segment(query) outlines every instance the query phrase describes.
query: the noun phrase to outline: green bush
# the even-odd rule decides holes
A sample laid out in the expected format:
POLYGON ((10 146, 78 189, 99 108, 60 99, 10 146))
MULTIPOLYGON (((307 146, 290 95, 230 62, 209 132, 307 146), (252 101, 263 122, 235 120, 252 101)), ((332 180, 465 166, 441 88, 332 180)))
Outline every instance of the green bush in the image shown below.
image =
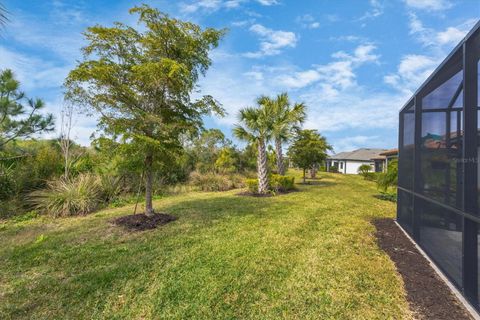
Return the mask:
POLYGON ((258 193, 258 179, 254 178, 256 179, 247 179, 246 182, 247 187, 250 193, 258 193))
POLYGON ((329 172, 336 173, 340 172, 338 171, 338 167, 336 166, 330 166, 329 168, 329 172))
POLYGON ((372 181, 377 181, 379 176, 379 173, 373 172, 366 172, 362 174, 361 174, 365 180, 372 181))
POLYGON ((231 180, 232 188, 235 189, 243 188, 246 186, 245 181, 245 177, 239 174, 233 174, 229 176, 230 182, 231 180))
POLYGON ((393 202, 397 202, 397 194, 394 192, 381 192, 381 193, 378 198, 381 198, 379 199, 389 201, 393 202))
POLYGON ((294 177, 283 176, 275 174, 273 174, 270 178, 270 187, 273 191, 278 192, 284 192, 292 190, 295 188, 294 183, 294 177))
POLYGON ((363 164, 359 166, 357 170, 358 174, 359 174, 364 177, 365 180, 371 180, 375 177, 372 174, 371 169, 372 171, 372 166, 367 164, 363 164))
POLYGON ((398 161, 399 160, 395 159, 389 162, 387 172, 383 173, 382 173, 378 176, 377 183, 378 188, 384 192, 386 192, 390 190, 391 189, 395 189, 398 184, 398 161))
POLYGON ((53 215, 55 217, 63 216, 80 215, 88 214, 98 208, 101 203, 101 186, 98 178, 90 174, 82 174, 74 178, 66 180, 64 179, 54 180, 47 183, 47 189, 35 191, 30 194, 30 200, 36 209, 42 213, 53 215))
POLYGON ((105 203, 109 203, 115 200, 119 197, 122 192, 121 178, 116 176, 105 174, 107 175, 101 175, 98 181, 102 198, 105 203))

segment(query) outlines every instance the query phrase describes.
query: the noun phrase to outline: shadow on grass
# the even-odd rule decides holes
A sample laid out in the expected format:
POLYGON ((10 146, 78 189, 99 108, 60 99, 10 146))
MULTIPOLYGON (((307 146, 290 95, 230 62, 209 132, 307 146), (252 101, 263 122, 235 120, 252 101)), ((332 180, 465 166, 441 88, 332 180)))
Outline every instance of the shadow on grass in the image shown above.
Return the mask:
POLYGON ((337 185, 337 183, 332 181, 325 181, 321 179, 316 179, 318 180, 308 180, 304 183, 303 181, 297 182, 296 185, 305 186, 323 186, 327 187, 328 186, 332 186, 337 185))

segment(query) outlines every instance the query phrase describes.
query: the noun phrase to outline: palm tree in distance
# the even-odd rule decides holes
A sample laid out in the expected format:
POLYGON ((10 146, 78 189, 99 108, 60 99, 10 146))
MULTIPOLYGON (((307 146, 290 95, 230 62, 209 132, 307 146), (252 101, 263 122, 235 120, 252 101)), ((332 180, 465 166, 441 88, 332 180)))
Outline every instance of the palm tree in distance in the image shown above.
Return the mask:
POLYGON ((285 168, 283 160, 283 155, 282 144, 292 139, 295 133, 299 130, 301 125, 306 119, 306 106, 302 103, 296 103, 292 107, 287 93, 283 93, 272 99, 266 96, 259 98, 258 103, 272 110, 269 112, 272 116, 272 136, 275 140, 276 156, 277 168, 278 174, 283 175, 285 174, 285 168))
POLYGON ((241 124, 236 125, 233 131, 235 136, 241 140, 256 144, 258 152, 257 157, 258 191, 260 194, 264 194, 268 192, 268 175, 267 160, 266 145, 271 138, 272 126, 272 117, 270 108, 266 108, 261 105, 255 108, 249 107, 240 110, 239 119, 241 124))

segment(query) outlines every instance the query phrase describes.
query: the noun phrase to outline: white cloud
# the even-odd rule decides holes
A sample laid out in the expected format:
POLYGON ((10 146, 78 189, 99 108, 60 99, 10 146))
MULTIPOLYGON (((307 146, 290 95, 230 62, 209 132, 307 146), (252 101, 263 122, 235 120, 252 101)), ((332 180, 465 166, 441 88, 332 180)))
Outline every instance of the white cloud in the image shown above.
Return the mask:
POLYGON ((371 6, 370 10, 366 12, 363 16, 361 16, 358 20, 362 21, 363 20, 372 19, 382 15, 384 12, 384 6, 382 2, 379 1, 381 0, 370 0, 370 6, 371 6))
MULTIPOLYGON (((191 14, 196 12, 200 10, 208 12, 214 12, 223 9, 232 9, 240 7, 241 5, 252 0, 196 0, 198 1, 183 2, 179 3, 180 11, 184 13, 191 14)), ((278 4, 278 1, 274 0, 255 0, 254 2, 258 3, 264 6, 269 6, 278 4)))
POLYGON ((322 76, 319 71, 315 70, 306 70, 308 71, 297 72, 292 75, 286 75, 280 76, 276 79, 284 85, 289 88, 301 88, 309 85, 319 80, 322 76))
POLYGON ((431 47, 438 50, 443 49, 443 46, 449 46, 448 50, 460 42, 463 38, 474 25, 477 20, 470 19, 459 25, 450 27, 442 31, 438 31, 424 26, 422 22, 415 13, 409 12, 409 22, 410 34, 416 37, 416 40, 421 43, 426 47, 431 47))
POLYGON ((325 85, 324 90, 328 86, 330 93, 334 90, 346 88, 355 84, 355 80, 356 76, 353 70, 365 63, 372 62, 378 62, 379 56, 373 53, 376 47, 370 44, 359 45, 351 55, 342 51, 337 52, 331 55, 336 60, 327 64, 315 66, 313 69, 287 74, 283 74, 275 78, 280 84, 289 88, 302 88, 312 84, 318 81, 323 81, 325 85))
POLYGON ((277 0, 255 0, 259 3, 263 5, 268 6, 275 5, 279 3, 277 0))
POLYGON ((251 31, 259 36, 261 40, 260 45, 260 50, 255 52, 248 52, 243 55, 250 58, 257 58, 265 56, 271 56, 280 54, 284 48, 291 48, 295 47, 298 40, 296 35, 292 32, 278 30, 274 30, 267 28, 259 24, 255 24, 250 27, 250 31, 251 31))
POLYGON ((461 41, 465 35, 465 32, 458 29, 454 27, 450 27, 443 31, 439 32, 437 35, 437 39, 438 41, 441 45, 446 44, 453 43, 457 43, 461 41))
POLYGON ((420 9, 430 11, 439 11, 448 9, 452 7, 452 3, 450 1, 446 0, 405 0, 405 3, 410 7, 416 9, 420 9))
POLYGON ((311 29, 316 29, 320 27, 320 23, 311 15, 309 14, 305 14, 305 15, 297 17, 295 21, 299 24, 304 28, 311 29))
POLYGON ((0 69, 4 69, 8 68, 13 70, 17 78, 21 83, 22 87, 29 91, 36 89, 54 88, 61 87, 65 78, 72 66, 66 65, 53 64, 53 63, 39 58, 25 55, 15 51, 10 50, 0 45, 0 69))
POLYGON ((234 21, 230 24, 234 27, 243 27, 254 23, 255 21, 255 19, 249 19, 247 20, 242 20, 234 21))
POLYGON ((425 55, 412 55, 414 54, 404 56, 399 64, 397 72, 392 74, 389 74, 384 77, 384 82, 407 95, 411 95, 428 77, 439 63, 439 60, 425 55))

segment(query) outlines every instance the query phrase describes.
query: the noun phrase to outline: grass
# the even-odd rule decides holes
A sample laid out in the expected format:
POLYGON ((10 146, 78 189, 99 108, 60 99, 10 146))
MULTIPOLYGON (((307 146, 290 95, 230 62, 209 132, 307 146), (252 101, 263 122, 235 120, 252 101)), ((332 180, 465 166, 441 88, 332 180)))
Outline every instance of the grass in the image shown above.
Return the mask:
POLYGON ((377 247, 371 220, 378 217, 394 217, 395 208, 393 203, 375 198, 376 185, 359 177, 323 173, 318 183, 298 186, 299 192, 269 198, 237 197, 238 190, 219 193, 189 193, 166 197, 155 202, 156 209, 178 216, 179 220, 155 230, 138 233, 127 232, 108 223, 112 218, 132 212, 133 206, 106 210, 84 217, 50 219, 46 217, 0 223, 0 319, 309 319, 407 319, 411 317, 401 279, 387 255, 377 247))

